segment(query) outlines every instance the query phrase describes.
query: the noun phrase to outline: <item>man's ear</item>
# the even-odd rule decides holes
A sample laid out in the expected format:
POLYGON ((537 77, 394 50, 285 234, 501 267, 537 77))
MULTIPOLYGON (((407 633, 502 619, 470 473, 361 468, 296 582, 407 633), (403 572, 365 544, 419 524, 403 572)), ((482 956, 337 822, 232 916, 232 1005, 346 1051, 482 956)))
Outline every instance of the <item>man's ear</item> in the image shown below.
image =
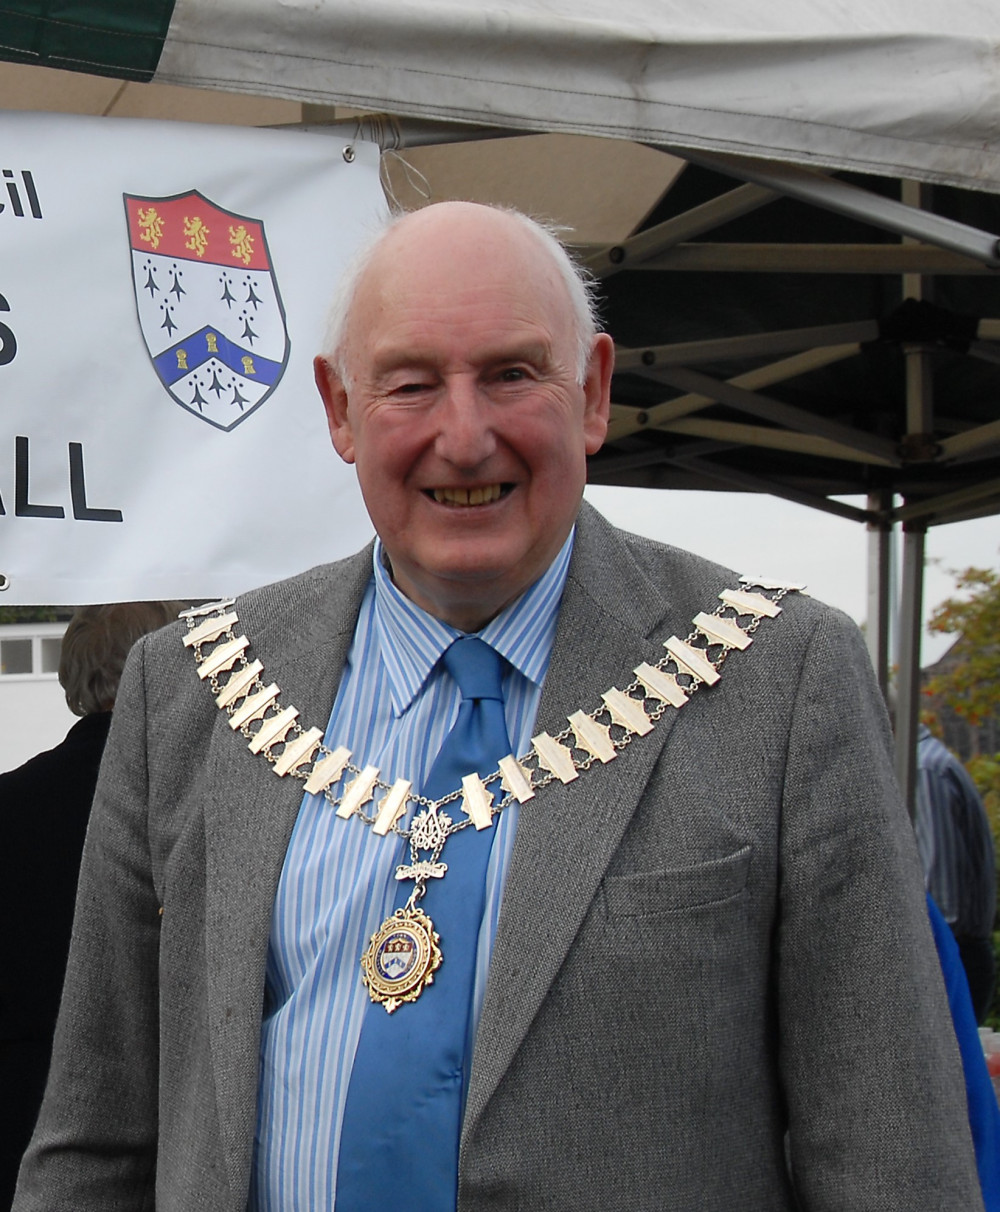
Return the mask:
POLYGON ((583 386, 585 403, 584 424, 585 450, 588 455, 596 454, 603 444, 607 433, 610 413, 610 388, 614 362, 614 342, 608 333, 598 333, 594 339, 583 386))
POLYGON ((355 455, 353 435, 348 417, 348 398, 346 388, 339 373, 327 358, 321 355, 314 358, 314 375, 316 384, 323 401, 332 442, 337 452, 344 461, 350 464, 355 461, 355 455))

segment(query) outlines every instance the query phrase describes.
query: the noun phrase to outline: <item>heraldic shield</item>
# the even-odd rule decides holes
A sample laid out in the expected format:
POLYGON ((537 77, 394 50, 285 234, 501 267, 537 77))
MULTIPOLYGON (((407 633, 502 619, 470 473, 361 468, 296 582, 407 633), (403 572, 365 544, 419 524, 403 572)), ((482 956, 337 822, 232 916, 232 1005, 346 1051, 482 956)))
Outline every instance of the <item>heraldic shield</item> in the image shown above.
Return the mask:
POLYGON ((131 249, 133 282, 140 326, 152 363, 164 387, 178 404, 211 425, 229 431, 246 419, 272 394, 287 366, 290 345, 284 312, 261 221, 225 211, 194 190, 164 199, 124 195, 131 249))

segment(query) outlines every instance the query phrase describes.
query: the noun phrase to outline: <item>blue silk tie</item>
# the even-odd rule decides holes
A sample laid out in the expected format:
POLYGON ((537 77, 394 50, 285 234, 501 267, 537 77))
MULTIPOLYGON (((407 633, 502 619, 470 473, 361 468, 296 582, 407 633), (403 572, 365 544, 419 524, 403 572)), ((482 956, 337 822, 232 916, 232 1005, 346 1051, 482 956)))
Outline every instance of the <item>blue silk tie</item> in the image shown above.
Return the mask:
MULTIPOLYGON (((403 1005, 390 1016, 381 1004, 368 1005, 350 1081, 341 1136, 336 1198, 336 1212, 365 1212, 397 1202, 409 1212, 454 1212, 457 1201, 458 1148, 464 1097, 464 1071, 478 938, 484 910, 486 871, 495 830, 466 827, 448 838, 441 857, 448 867, 444 879, 432 879, 421 904, 440 936, 443 961, 432 982, 415 1002, 403 1005)), ((458 638, 440 658, 462 693, 459 714, 425 781, 422 794, 436 800, 459 788, 463 777, 469 773, 489 774, 510 751, 501 686, 504 660, 490 645, 472 635, 458 638)), ((454 821, 461 818, 457 802, 446 809, 454 821)), ((405 904, 410 889, 403 885, 396 905, 405 904)))

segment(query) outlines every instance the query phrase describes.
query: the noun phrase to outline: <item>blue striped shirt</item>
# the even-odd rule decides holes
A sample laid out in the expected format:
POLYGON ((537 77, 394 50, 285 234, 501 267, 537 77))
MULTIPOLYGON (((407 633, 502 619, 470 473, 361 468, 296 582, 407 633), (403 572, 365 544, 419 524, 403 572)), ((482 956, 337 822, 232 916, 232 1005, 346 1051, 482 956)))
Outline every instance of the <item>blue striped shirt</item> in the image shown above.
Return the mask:
MULTIPOLYGON (((393 871, 405 857, 405 843, 393 834, 381 839, 357 820, 339 820, 324 796, 304 795, 287 851, 275 901, 269 946, 262 1032, 257 1126, 249 1207, 252 1212, 333 1209, 340 1131, 350 1075, 368 997, 361 980, 359 958, 370 937, 391 910, 398 885, 393 871)), ((393 586, 376 543, 373 577, 365 594, 325 738, 328 747, 349 746, 355 766, 377 765, 385 782, 406 776, 419 789, 458 713, 460 696, 456 685, 438 661, 459 632, 418 608, 393 586)), ((554 636, 573 541, 572 533, 545 575, 478 633, 510 662, 503 683, 508 733, 517 754, 527 751, 554 636)), ((496 817, 473 993, 473 1024, 478 1023, 516 823, 516 806, 496 817)))

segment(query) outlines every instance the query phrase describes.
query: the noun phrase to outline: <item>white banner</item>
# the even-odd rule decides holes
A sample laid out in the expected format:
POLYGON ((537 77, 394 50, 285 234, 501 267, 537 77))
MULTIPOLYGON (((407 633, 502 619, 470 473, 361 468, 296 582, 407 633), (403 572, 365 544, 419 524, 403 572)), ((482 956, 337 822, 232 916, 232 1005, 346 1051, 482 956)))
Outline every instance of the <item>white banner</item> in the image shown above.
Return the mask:
POLYGON ((345 158, 342 141, 320 135, 171 123, 0 113, 0 577, 7 578, 0 605, 224 596, 354 551, 372 532, 351 470, 332 450, 310 363, 320 347, 328 302, 342 265, 384 211, 375 146, 358 143, 345 158))

